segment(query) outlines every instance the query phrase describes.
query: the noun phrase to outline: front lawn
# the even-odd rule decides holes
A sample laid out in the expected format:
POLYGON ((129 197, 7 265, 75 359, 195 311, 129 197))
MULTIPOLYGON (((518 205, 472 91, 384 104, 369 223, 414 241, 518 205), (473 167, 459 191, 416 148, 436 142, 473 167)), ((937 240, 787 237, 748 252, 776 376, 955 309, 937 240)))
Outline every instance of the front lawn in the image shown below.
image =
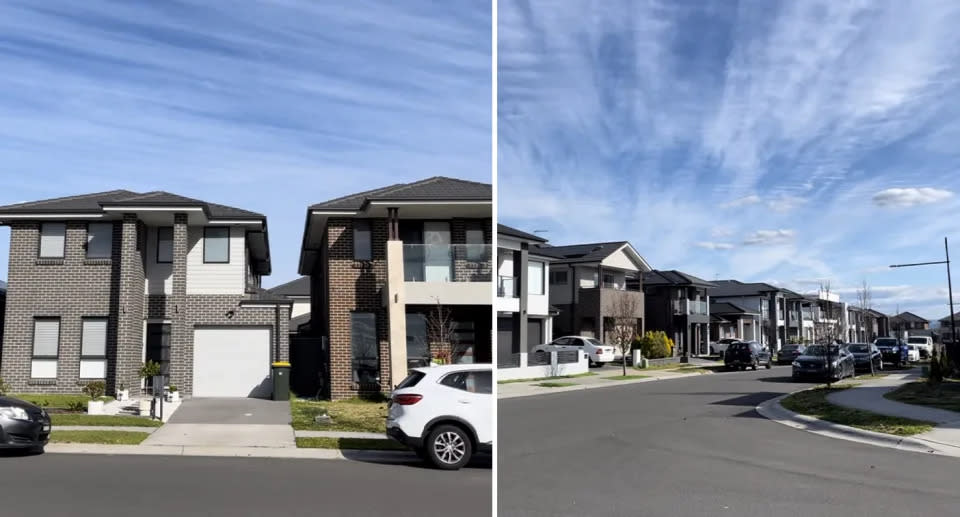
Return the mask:
POLYGON ((560 388, 565 387, 576 386, 578 383, 564 382, 542 382, 533 385, 546 388, 560 388))
POLYGON ((317 430, 348 431, 382 433, 386 433, 385 422, 387 411, 387 403, 383 401, 370 401, 357 398, 337 401, 322 401, 299 399, 290 400, 292 420, 291 424, 295 430, 317 430), (320 425, 315 422, 315 417, 327 413, 332 418, 332 425, 320 425))
POLYGON ((138 445, 150 435, 144 432, 118 431, 60 431, 54 430, 50 436, 50 443, 72 443, 95 444, 126 445, 138 445))
POLYGON ((297 437, 296 442, 298 448, 314 448, 329 449, 352 450, 410 450, 395 441, 387 439, 338 438, 328 437, 297 437))
POLYGON ((792 394, 782 400, 781 405, 790 411, 832 422, 871 431, 901 436, 908 436, 923 433, 931 430, 935 424, 931 422, 915 420, 878 414, 872 412, 838 406, 828 402, 826 397, 831 393, 849 389, 852 385, 838 385, 828 390, 825 386, 792 394))
POLYGON ((913 382, 905 384, 898 388, 885 394, 885 398, 905 403, 926 406, 934 408, 960 412, 960 382, 945 380, 937 386, 931 386, 924 382, 913 382))
POLYGON ((651 376, 643 375, 617 375, 615 376, 608 376, 603 378, 606 380, 612 380, 617 381, 626 380, 641 379, 648 378, 651 376))
POLYGON ((591 372, 584 372, 584 373, 568 375, 563 375, 550 377, 532 378, 498 381, 498 384, 505 384, 529 382, 553 380, 554 379, 567 379, 585 377, 598 375, 597 373, 591 372))
MULTIPOLYGON (((20 399, 46 409, 54 409, 78 411, 86 411, 87 403, 90 399, 87 395, 56 394, 31 394, 14 394, 9 396, 20 399)), ((114 397, 102 397, 98 399, 107 402, 114 400, 114 397)))
POLYGON ((139 427, 159 427, 163 425, 160 421, 138 416, 112 415, 92 415, 77 413, 50 413, 52 426, 116 426, 139 427))

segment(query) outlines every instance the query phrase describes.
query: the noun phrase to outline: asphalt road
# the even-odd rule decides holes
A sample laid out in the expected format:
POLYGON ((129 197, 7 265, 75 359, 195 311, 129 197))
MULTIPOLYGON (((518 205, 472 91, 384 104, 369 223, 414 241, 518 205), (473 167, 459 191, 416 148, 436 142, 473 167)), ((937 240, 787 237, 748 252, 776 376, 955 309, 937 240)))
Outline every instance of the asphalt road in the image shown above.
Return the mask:
POLYGON ((727 373, 498 401, 498 516, 735 516, 739 517, 820 516, 899 516, 957 515, 960 507, 960 460, 892 450, 818 436, 764 419, 753 409, 762 401, 809 385, 790 382, 788 366, 767 371, 727 373))
POLYGON ((478 457, 473 467, 454 472, 443 472, 425 468, 416 463, 391 465, 331 460, 309 460, 50 454, 35 456, 12 456, 5 453, 0 459, 0 515, 100 517, 107 515, 134 515, 140 517, 201 516, 307 516, 332 515, 355 516, 414 516, 451 514, 489 517, 491 513, 491 458, 478 457))

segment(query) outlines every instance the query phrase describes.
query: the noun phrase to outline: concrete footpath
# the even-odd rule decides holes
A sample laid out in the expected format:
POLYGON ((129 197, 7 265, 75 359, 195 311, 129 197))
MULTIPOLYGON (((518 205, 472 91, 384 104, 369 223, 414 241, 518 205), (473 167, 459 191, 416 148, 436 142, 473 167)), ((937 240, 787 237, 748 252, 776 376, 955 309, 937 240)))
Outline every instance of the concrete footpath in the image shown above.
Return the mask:
MULTIPOLYGON (((622 367, 611 364, 603 368, 591 369, 589 373, 594 374, 589 376, 567 378, 561 377, 519 381, 511 381, 497 385, 497 399, 504 399, 609 387, 631 384, 689 377, 714 373, 705 371, 685 372, 679 362, 676 369, 638 369, 631 367, 627 367, 627 375, 635 378, 620 379, 623 375, 622 367), (541 383, 553 383, 564 385, 557 387, 544 387, 541 383)), ((721 362, 691 358, 688 364, 692 367, 714 367, 723 366, 721 362)))
POLYGON ((835 405, 891 416, 931 422, 937 424, 932 431, 908 437, 904 437, 869 431, 825 421, 812 417, 795 413, 783 407, 780 403, 788 394, 767 401, 755 408, 761 415, 778 423, 824 436, 889 448, 956 457, 960 457, 960 413, 917 405, 907 404, 884 398, 884 394, 905 384, 921 379, 919 369, 907 372, 893 374, 877 379, 855 379, 858 385, 843 391, 829 394, 826 400, 835 405))

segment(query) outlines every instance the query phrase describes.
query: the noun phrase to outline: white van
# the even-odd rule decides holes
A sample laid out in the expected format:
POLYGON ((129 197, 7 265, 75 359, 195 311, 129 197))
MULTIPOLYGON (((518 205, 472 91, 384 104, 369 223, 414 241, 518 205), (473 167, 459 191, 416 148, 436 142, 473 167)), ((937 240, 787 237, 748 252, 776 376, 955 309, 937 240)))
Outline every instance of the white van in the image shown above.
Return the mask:
POLYGON ((916 345, 918 349, 921 358, 926 358, 931 356, 933 351, 933 341, 932 337, 926 336, 909 336, 907 342, 908 345, 916 345))

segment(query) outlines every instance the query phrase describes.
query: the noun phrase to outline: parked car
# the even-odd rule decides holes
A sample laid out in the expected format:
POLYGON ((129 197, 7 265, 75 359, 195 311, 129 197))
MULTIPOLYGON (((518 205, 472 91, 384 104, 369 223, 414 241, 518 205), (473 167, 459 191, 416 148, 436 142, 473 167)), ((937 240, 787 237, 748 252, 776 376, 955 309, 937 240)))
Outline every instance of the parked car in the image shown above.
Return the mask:
POLYGON ((803 355, 804 345, 798 344, 788 344, 783 346, 777 355, 777 364, 784 365, 789 365, 799 356, 803 355))
POLYGON ((391 393, 386 421, 386 430, 389 437, 411 448, 423 459, 444 470, 456 470, 466 465, 476 451, 491 451, 493 442, 492 427, 493 399, 492 394, 492 370, 490 364, 457 364, 443 366, 416 368, 391 393))
POLYGON ((932 355, 934 345, 932 337, 928 336, 910 336, 907 340, 907 345, 917 345, 919 352, 919 359, 925 359, 931 357, 932 355))
POLYGON ((0 449, 30 449, 41 452, 48 442, 51 429, 50 417, 44 409, 25 401, 10 397, 0 396, 0 449))
POLYGON ((735 338, 723 338, 714 343, 711 343, 710 348, 710 353, 722 357, 730 344, 740 342, 740 340, 735 338))
POLYGON ((908 362, 919 362, 921 358, 921 353, 922 349, 919 345, 911 344, 907 344, 907 358, 908 362))
POLYGON ((749 342, 737 342, 729 345, 724 355, 724 363, 726 368, 731 369, 741 369, 752 368, 756 371, 761 364, 768 369, 772 367, 772 355, 768 347, 766 347, 754 341, 749 342))
POLYGON ((879 371, 883 369, 883 363, 881 351, 875 345, 867 343, 851 343, 846 347, 848 352, 852 354, 854 358, 854 362, 855 370, 862 370, 871 371, 871 362, 875 371, 879 371))
POLYGON ((840 380, 846 377, 851 377, 855 375, 855 360, 853 354, 843 346, 835 344, 828 345, 812 345, 807 347, 802 355, 797 358, 792 364, 792 376, 794 380, 809 378, 840 380))
POLYGON ((908 363, 908 349, 899 339, 890 337, 877 338, 874 343, 881 352, 883 361, 899 367, 908 363))
POLYGON ((532 353, 537 354, 548 354, 554 351, 565 351, 572 350, 581 351, 587 354, 590 365, 602 366, 603 364, 611 362, 615 360, 615 347, 604 344, 595 338, 579 336, 565 336, 556 339, 550 343, 538 345, 532 349, 532 353))

